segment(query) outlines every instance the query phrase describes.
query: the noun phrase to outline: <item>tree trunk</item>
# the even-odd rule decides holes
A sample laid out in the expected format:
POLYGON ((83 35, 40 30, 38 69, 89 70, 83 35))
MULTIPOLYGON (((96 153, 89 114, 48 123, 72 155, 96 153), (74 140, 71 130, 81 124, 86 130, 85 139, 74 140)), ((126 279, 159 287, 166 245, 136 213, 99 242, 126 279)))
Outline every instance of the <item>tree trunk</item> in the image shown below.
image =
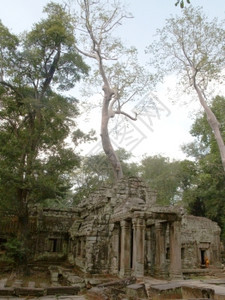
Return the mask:
POLYGON ((30 237, 29 218, 29 214, 28 209, 26 202, 26 191, 22 189, 18 189, 18 195, 20 203, 18 215, 18 240, 21 242, 22 246, 21 252, 22 250, 21 256, 18 262, 20 268, 21 266, 23 270, 24 275, 29 275, 30 272, 28 264, 30 255, 30 247, 29 243, 30 237))
POLYGON ((104 97, 102 111, 101 130, 101 136, 102 144, 104 151, 108 158, 112 166, 115 181, 117 181, 123 177, 123 174, 121 164, 112 146, 109 135, 108 128, 109 118, 110 120, 109 111, 109 103, 110 101, 106 95, 104 97))
POLYGON ((209 124, 212 130, 218 146, 222 163, 224 171, 225 171, 225 146, 223 138, 220 131, 220 124, 215 115, 206 102, 199 87, 198 86, 194 80, 194 87, 198 95, 199 99, 199 100, 205 111, 207 118, 209 124))

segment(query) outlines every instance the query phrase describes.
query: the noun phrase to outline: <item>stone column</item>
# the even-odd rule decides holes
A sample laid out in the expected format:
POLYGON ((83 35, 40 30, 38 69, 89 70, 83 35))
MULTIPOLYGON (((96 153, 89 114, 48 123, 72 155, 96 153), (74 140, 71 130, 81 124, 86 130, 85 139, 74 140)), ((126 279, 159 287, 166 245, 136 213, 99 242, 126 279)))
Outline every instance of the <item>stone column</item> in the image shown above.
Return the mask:
POLYGON ((146 227, 145 232, 146 230, 146 242, 145 246, 146 260, 145 262, 147 270, 146 268, 146 271, 148 275, 152 274, 150 272, 152 261, 152 255, 151 251, 152 253, 151 245, 152 247, 151 242, 151 229, 150 227, 146 227))
POLYGON ((120 275, 123 276, 130 276, 131 270, 130 266, 131 254, 131 222, 125 220, 120 222, 121 228, 121 242, 120 251, 121 249, 120 258, 120 275))
POLYGON ((140 217, 133 220, 133 227, 134 231, 133 238, 133 274, 137 277, 143 277, 144 275, 144 261, 145 241, 145 220, 140 217))
POLYGON ((182 278, 181 261, 181 223, 180 221, 176 221, 171 223, 170 224, 169 234, 170 240, 170 278, 182 278))
POLYGON ((119 224, 114 224, 114 226, 112 236, 112 249, 111 266, 111 273, 114 274, 118 274, 120 262, 119 263, 120 255, 119 251, 120 249, 120 245, 119 247, 120 239, 120 228, 119 224))
POLYGON ((166 259, 166 241, 165 237, 166 235, 166 231, 167 223, 156 222, 155 227, 156 243, 156 247, 155 252, 156 250, 155 257, 155 275, 159 277, 165 277, 166 275, 166 268, 165 270, 166 264, 165 265, 166 259))

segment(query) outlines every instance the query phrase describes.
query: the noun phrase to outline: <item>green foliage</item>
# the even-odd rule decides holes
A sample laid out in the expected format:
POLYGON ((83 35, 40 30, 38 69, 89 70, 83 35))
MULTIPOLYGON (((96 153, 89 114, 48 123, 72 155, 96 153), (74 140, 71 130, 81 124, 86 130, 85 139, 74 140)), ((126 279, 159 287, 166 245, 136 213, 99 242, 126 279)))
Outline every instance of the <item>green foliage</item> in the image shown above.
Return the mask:
MULTIPOLYGON (((76 193, 74 197, 74 203, 78 203, 84 197, 86 197, 92 192, 101 186, 108 184, 112 184, 114 179, 113 174, 112 168, 105 154, 103 153, 98 153, 100 154, 84 157, 82 161, 82 165, 81 169, 77 171, 76 175, 76 182, 77 186, 76 189, 76 193)), ((125 150, 126 149, 121 148, 116 151, 116 153, 121 162, 122 167, 123 171, 125 177, 133 176, 137 176, 139 168, 137 164, 133 163, 129 163, 129 158, 130 160, 133 155, 125 150)))
POLYGON ((201 8, 188 7, 183 9, 181 16, 175 16, 166 20, 166 25, 161 29, 157 29, 156 40, 149 46, 148 50, 150 57, 150 62, 152 66, 156 68, 156 72, 164 78, 167 74, 176 73, 180 83, 184 88, 184 92, 189 92, 193 90, 193 77, 195 77, 196 82, 200 88, 200 90, 206 92, 210 82, 214 80, 219 83, 222 76, 223 76, 222 72, 224 67, 224 35, 225 37, 224 23, 219 23, 217 19, 211 21, 203 12, 201 8))
MULTIPOLYGON (((177 0, 177 3, 176 1, 175 6, 180 5, 181 8, 184 8, 184 0, 177 0)), ((186 0, 187 3, 190 4, 190 0, 186 0)))
MULTIPOLYGON (((222 229, 222 236, 225 241, 225 214, 224 216, 225 206, 224 198, 225 192, 225 175, 221 164, 219 152, 214 136, 208 123, 205 114, 201 114, 195 121, 190 132, 195 138, 195 142, 185 146, 185 151, 196 159, 195 170, 192 177, 190 177, 191 183, 184 193, 183 200, 187 205, 189 212, 195 215, 204 216, 208 217, 218 223, 222 229)), ((225 141, 225 98, 217 96, 213 101, 211 107, 220 122, 221 130, 225 141)))
POLYGON ((2 34, 0 40, 0 46, 3 50, 0 54, 0 65, 2 77, 0 81, 0 198, 2 208, 12 208, 18 213, 26 213, 28 204, 35 203, 49 199, 65 199, 71 186, 70 174, 79 165, 80 159, 71 146, 69 147, 65 141, 71 134, 76 144, 81 140, 89 139, 82 132, 77 130, 74 119, 78 116, 77 102, 74 98, 63 96, 55 92, 55 88, 62 90, 69 90, 83 76, 87 74, 88 68, 75 48, 74 29, 73 25, 74 20, 65 10, 62 5, 50 3, 45 8, 46 18, 34 25, 31 31, 19 37, 12 35, 7 28, 0 24, 0 30, 2 34))
POLYGON ((157 191, 157 202, 162 205, 168 205, 177 203, 180 199, 179 191, 180 177, 180 164, 178 161, 174 161, 170 162, 168 158, 159 155, 157 156, 152 156, 144 158, 141 162, 140 170, 141 176, 148 185, 152 189, 157 191))
POLYGON ((9 261, 13 262, 14 265, 18 265, 22 264, 27 254, 27 252, 21 241, 15 238, 11 238, 11 239, 7 241, 4 245, 5 245, 6 252, 5 255, 8 260, 9 261))

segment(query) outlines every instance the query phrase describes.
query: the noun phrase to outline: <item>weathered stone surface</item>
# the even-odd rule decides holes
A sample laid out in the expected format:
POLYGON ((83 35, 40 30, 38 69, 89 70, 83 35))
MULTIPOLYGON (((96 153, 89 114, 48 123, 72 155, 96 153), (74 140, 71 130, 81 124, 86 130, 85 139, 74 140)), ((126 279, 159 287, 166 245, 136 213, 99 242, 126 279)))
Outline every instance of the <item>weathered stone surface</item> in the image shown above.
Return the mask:
POLYGON ((77 295, 80 290, 78 287, 63 286, 61 287, 49 287, 46 289, 47 295, 56 295, 54 294, 61 295, 77 295))
POLYGON ((163 299, 167 297, 172 297, 172 296, 177 298, 178 297, 182 297, 181 288, 181 284, 178 282, 170 282, 172 283, 161 284, 151 285, 150 290, 149 288, 149 293, 152 295, 158 295, 160 296, 159 299, 163 299))
POLYGON ((7 282, 7 278, 4 278, 0 280, 0 288, 4 288, 5 287, 7 282))
POLYGON ((171 290, 175 291, 173 290, 180 289, 182 284, 183 283, 175 282, 170 282, 172 283, 161 284, 151 285, 151 290, 158 292, 171 290))
MULTIPOLYGON (((114 187, 103 187, 81 201, 78 208, 65 210, 45 208, 38 206, 30 208, 30 229, 32 238, 30 242, 30 250, 34 253, 35 260, 45 262, 57 266, 59 262, 67 260, 74 266, 82 272, 95 276, 95 274, 109 274, 123 277, 134 276, 140 278, 149 275, 159 278, 182 278, 182 271, 187 279, 191 274, 188 270, 207 270, 200 267, 205 267, 205 259, 209 258, 210 266, 218 266, 220 262, 220 229, 216 223, 204 218, 186 215, 183 209, 179 207, 161 207, 156 205, 156 192, 151 190, 138 178, 130 177, 119 181, 114 187)), ((53 267, 49 270, 53 287, 59 286, 61 277, 67 280, 69 285, 84 287, 85 283, 77 276, 72 275, 68 270, 63 270, 53 267)), ((3 239, 7 238, 7 225, 3 231, 3 239)), ((13 286, 20 287, 19 281, 13 286)), ((17 230, 14 221, 13 230, 17 230)))
POLYGON ((110 287, 114 286, 121 287, 125 287, 129 285, 134 284, 136 282, 136 278, 134 277, 127 277, 129 278, 124 278, 126 279, 112 281, 98 285, 98 287, 104 288, 105 287, 110 287))
POLYGON ((14 288, 10 287, 9 288, 7 287, 3 288, 1 288, 0 291, 0 296, 10 296, 14 295, 14 288))
POLYGON ((19 287, 14 289, 14 294, 17 296, 33 296, 38 297, 43 296, 45 292, 44 289, 40 288, 35 288, 23 287, 19 287))
POLYGON ((87 298, 91 300, 109 300, 108 296, 105 294, 103 289, 101 288, 95 287, 88 290, 87 294, 87 298))
POLYGON ((147 299, 147 293, 145 287, 145 285, 143 284, 131 284, 133 285, 128 285, 126 288, 126 295, 127 295, 129 299, 139 299, 137 298, 147 299))
POLYGON ((35 288, 35 282, 29 281, 28 283, 28 287, 31 288, 35 288))
POLYGON ((12 283, 12 287, 21 287, 23 282, 22 280, 15 280, 13 284, 12 283))
POLYGON ((182 289, 182 295, 183 299, 196 298, 205 298, 209 299, 210 298, 214 299, 214 295, 215 293, 213 289, 205 287, 193 286, 182 286, 181 291, 182 289))

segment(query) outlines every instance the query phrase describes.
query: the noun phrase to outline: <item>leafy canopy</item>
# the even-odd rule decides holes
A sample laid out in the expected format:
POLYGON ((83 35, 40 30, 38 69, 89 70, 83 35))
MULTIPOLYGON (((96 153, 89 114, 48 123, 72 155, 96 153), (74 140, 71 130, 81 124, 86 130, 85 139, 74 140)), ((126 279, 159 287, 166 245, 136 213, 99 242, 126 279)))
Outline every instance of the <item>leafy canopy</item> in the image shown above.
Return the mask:
POLYGON ((77 52, 75 46, 73 19, 62 6, 51 2, 46 7, 44 11, 47 15, 45 19, 34 25, 30 31, 18 37, 12 33, 0 22, 0 46, 1 50, 0 55, 0 156, 0 194, 1 206, 15 210, 20 214, 25 214, 29 204, 51 199, 61 200, 65 198, 71 186, 70 174, 79 164, 79 157, 65 141, 71 134, 76 142, 85 138, 84 134, 76 128, 75 119, 78 115, 77 100, 59 93, 73 88, 79 79, 87 74, 88 67, 77 52))

